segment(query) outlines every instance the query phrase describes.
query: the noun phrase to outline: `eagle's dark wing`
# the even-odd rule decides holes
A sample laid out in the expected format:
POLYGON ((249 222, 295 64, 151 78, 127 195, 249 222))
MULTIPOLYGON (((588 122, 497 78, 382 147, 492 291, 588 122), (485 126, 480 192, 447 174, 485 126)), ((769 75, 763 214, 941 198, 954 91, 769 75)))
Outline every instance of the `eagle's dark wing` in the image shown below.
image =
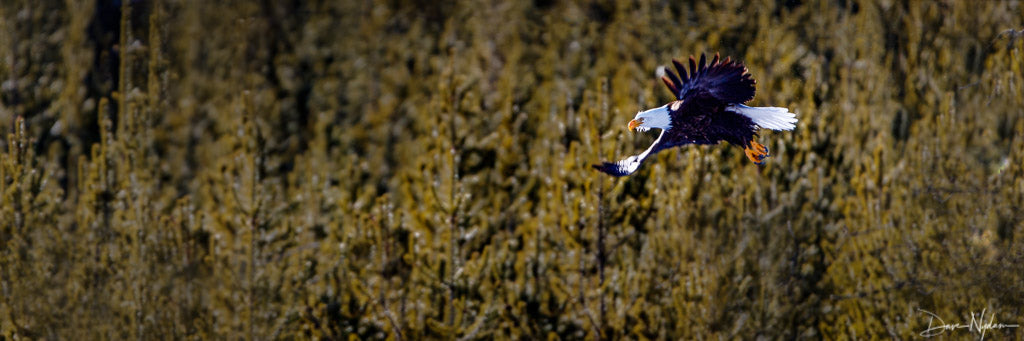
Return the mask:
POLYGON ((620 177, 634 173, 644 161, 650 156, 665 148, 669 147, 661 140, 665 135, 664 129, 657 139, 651 145, 648 149, 641 153, 613 163, 608 162, 604 162, 600 165, 592 165, 595 169, 613 176, 620 177))
POLYGON ((678 72, 678 76, 670 70, 666 69, 666 75, 662 79, 678 100, 685 100, 689 96, 705 91, 713 97, 725 103, 744 103, 752 99, 755 94, 755 82, 745 66, 728 58, 720 62, 717 52, 710 64, 706 64, 706 59, 704 53, 700 57, 699 64, 691 55, 689 59, 690 73, 688 74, 683 64, 677 60, 673 59, 673 63, 678 72))

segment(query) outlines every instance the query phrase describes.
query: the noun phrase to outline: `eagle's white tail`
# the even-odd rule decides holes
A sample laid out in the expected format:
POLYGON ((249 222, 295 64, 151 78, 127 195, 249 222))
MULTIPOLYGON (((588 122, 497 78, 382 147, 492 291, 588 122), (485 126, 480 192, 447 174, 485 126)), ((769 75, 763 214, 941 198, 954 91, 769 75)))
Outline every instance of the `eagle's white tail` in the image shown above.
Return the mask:
POLYGON ((730 105, 728 109, 739 113, 750 118, 754 123, 763 128, 774 130, 791 130, 795 128, 795 123, 798 121, 794 113, 789 112, 787 108, 779 107, 751 107, 740 104, 738 105, 730 105))

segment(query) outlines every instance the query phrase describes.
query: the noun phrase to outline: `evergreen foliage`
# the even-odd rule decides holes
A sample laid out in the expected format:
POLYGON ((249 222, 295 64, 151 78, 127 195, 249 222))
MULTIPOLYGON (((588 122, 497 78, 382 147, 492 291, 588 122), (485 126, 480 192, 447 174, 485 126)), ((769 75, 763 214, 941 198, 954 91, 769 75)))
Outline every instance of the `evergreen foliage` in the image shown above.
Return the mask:
MULTIPOLYGON (((1024 32, 1024 4, 1018 1, 754 0, 635 2, 591 1, 262 1, 0 1, 0 154, 0 339, 720 339, 915 338, 929 324, 923 309, 956 323, 984 309, 999 322, 1024 324, 1024 32), (617 180, 596 172, 589 165, 641 151, 654 137, 624 129, 636 111, 662 105, 673 97, 655 75, 658 66, 705 51, 743 61, 758 82, 754 106, 787 106, 801 119, 794 132, 765 132, 760 139, 774 154, 763 168, 751 164, 737 147, 691 146, 660 152, 633 176, 617 180)), ((1024 329, 988 330, 988 337, 1022 337, 1024 329)))

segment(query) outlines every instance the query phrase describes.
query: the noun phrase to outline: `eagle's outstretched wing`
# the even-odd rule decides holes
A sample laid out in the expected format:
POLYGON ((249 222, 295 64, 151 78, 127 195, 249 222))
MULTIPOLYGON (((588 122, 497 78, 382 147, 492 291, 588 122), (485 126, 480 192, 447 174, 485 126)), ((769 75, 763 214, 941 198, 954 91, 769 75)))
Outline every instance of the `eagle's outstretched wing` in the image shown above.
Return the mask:
POLYGON ((706 64, 706 58, 704 54, 700 55, 699 64, 691 55, 689 59, 690 73, 688 74, 683 64, 674 58, 672 62, 678 71, 678 75, 666 68, 666 75, 661 78, 678 100, 684 100, 690 95, 705 91, 715 98, 725 103, 735 104, 744 103, 752 99, 755 94, 755 82, 745 66, 728 58, 720 62, 717 52, 710 64, 706 64))
POLYGON ((592 165, 595 169, 613 176, 620 177, 634 173, 644 161, 647 158, 651 155, 667 147, 662 144, 662 138, 665 134, 665 130, 662 130, 659 136, 651 145, 648 149, 641 153, 613 163, 605 162, 599 165, 592 165))

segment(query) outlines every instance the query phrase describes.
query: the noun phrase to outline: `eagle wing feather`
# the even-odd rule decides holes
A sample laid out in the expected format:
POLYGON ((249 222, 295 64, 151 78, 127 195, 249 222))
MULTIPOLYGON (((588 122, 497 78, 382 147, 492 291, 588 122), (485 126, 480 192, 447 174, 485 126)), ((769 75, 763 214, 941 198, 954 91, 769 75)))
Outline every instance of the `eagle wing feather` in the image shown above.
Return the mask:
POLYGON ((667 76, 662 79, 678 100, 685 100, 704 90, 715 98, 725 103, 731 103, 735 104, 744 103, 752 99, 755 94, 755 81, 749 73, 747 68, 741 64, 727 58, 721 61, 717 53, 709 64, 705 55, 701 54, 698 62, 692 55, 689 59, 689 76, 684 66, 680 61, 673 59, 673 64, 678 72, 678 76, 673 74, 671 70, 666 69, 667 76))
POLYGON ((650 156, 667 147, 662 143, 662 139, 665 135, 664 129, 655 141, 643 152, 637 155, 631 156, 613 163, 611 162, 604 162, 599 165, 593 165, 594 168, 607 174, 614 176, 619 177, 631 174, 637 171, 642 163, 650 156))

